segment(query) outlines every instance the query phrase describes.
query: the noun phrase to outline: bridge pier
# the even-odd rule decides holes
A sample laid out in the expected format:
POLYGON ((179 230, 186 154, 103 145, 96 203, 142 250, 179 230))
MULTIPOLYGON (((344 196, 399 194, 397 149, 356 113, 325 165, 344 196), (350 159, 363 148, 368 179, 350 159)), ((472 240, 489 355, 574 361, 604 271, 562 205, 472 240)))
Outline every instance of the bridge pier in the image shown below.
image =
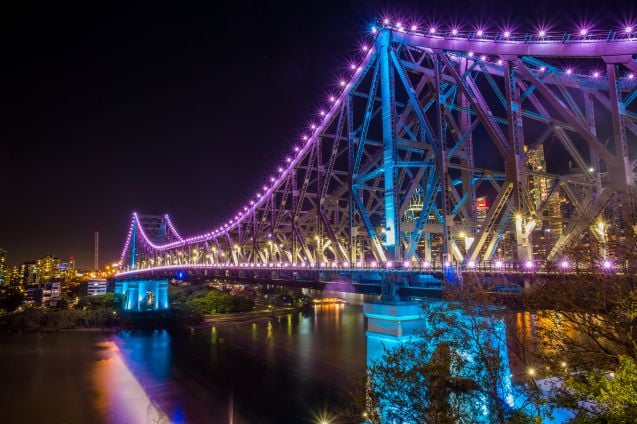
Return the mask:
POLYGON ((130 311, 160 310, 169 308, 168 289, 168 280, 164 279, 158 280, 143 280, 128 280, 116 281, 115 286, 115 293, 124 295, 124 301, 123 310, 130 311))
POLYGON ((381 358, 385 351, 395 347, 422 329, 426 323, 423 315, 422 302, 389 302, 379 301, 379 302, 364 303, 364 313, 368 320, 366 333, 367 339, 367 362, 369 366, 372 362, 381 358))

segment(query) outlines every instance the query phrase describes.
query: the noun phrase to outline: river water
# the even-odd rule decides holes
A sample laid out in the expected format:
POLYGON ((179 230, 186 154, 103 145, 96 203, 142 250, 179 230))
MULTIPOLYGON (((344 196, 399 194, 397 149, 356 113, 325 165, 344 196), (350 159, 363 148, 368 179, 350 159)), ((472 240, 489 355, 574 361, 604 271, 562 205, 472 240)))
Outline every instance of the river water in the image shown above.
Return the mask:
POLYGON ((364 372, 366 361, 365 324, 360 296, 350 295, 350 304, 319 306, 308 312, 290 314, 254 322, 201 328, 190 334, 175 335, 159 330, 145 333, 125 331, 110 335, 92 332, 0 334, 0 403, 3 407, 3 421, 21 423, 257 423, 316 423, 320 417, 334 409, 341 399, 350 375, 364 372))

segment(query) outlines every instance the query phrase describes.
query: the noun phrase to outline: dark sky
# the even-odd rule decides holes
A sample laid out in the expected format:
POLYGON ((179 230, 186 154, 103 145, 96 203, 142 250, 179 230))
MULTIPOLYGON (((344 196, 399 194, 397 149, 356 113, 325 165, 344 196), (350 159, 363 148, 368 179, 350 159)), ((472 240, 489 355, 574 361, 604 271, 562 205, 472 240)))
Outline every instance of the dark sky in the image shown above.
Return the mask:
POLYGON ((417 16, 422 23, 454 21, 469 26, 481 23, 494 30, 502 23, 512 23, 521 29, 532 28, 539 21, 554 23, 556 29, 570 29, 585 20, 603 27, 619 25, 635 11, 632 2, 579 0, 475 1, 470 2, 434 1, 393 2, 364 0, 322 1, 232 1, 225 5, 219 1, 163 6, 156 2, 141 6, 104 2, 102 6, 59 4, 14 10, 3 4, 0 14, 0 247, 8 250, 10 264, 51 253, 64 257, 74 255, 81 267, 92 265, 93 231, 100 229, 102 262, 118 259, 132 209, 152 214, 170 213, 179 230, 185 234, 207 229, 247 200, 259 181, 272 170, 292 144, 359 45, 374 18, 384 13, 403 16, 405 21, 417 16))

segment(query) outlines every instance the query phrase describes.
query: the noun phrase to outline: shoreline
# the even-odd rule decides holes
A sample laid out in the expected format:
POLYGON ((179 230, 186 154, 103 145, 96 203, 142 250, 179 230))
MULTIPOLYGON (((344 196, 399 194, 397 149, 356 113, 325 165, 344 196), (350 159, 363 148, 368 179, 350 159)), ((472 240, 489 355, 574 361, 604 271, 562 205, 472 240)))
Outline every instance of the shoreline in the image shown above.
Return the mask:
MULTIPOLYGON (((307 305, 298 307, 291 307, 279 308, 271 310, 262 310, 222 314, 210 315, 204 315, 202 322, 189 323, 180 328, 184 330, 214 326, 220 325, 222 326, 227 325, 240 324, 248 322, 265 320, 284 315, 301 312, 308 309, 307 305)), ((67 333, 72 332, 99 333, 114 334, 120 331, 128 330, 145 329, 142 327, 140 328, 123 325, 118 326, 98 327, 62 328, 52 328, 48 327, 28 328, 13 329, 5 332, 12 333, 40 333, 63 332, 67 333)), ((155 328, 145 328, 149 330, 155 328)))
POLYGON ((260 321, 288 314, 301 312, 308 309, 308 308, 304 306, 294 307, 280 308, 272 310, 264 310, 212 315, 205 315, 203 321, 196 326, 198 327, 217 325, 225 325, 240 324, 253 321, 260 321))

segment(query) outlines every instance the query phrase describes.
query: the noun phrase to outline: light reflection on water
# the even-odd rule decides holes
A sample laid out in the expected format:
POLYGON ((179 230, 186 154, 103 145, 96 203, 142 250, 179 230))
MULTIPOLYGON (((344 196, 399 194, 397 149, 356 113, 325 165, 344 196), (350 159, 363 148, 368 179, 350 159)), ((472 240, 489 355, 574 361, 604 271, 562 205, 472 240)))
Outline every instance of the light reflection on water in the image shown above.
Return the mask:
POLYGON ((97 344, 101 349, 102 358, 96 361, 92 375, 92 381, 96 395, 94 405, 103 417, 105 422, 114 423, 134 423, 169 422, 168 418, 149 397, 145 390, 140 383, 140 377, 133 374, 124 362, 117 344, 112 341, 107 341, 97 344))
MULTIPOLYGON (((316 306, 309 314, 295 313, 256 322, 200 328, 192 334, 172 335, 164 331, 145 333, 123 331, 111 337, 96 333, 72 333, 0 335, 0 381, 12 383, 0 385, 0 400, 7 422, 130 423, 199 422, 228 423, 232 416, 235 423, 262 422, 312 422, 312 413, 335 406, 351 374, 364 371, 366 359, 365 321, 360 304, 316 306)), ((529 332, 533 324, 531 315, 519 315, 512 326, 518 332, 529 332)))
POLYGON ((235 423, 247 422, 312 422, 315 411, 335 407, 350 375, 365 370, 365 322, 360 305, 324 305, 316 307, 308 313, 295 313, 250 323, 220 325, 200 329, 189 335, 169 335, 166 331, 147 334, 128 332, 119 333, 113 339, 120 352, 127 367, 156 406, 173 420, 178 415, 181 419, 177 422, 230 422, 231 416, 235 423))

